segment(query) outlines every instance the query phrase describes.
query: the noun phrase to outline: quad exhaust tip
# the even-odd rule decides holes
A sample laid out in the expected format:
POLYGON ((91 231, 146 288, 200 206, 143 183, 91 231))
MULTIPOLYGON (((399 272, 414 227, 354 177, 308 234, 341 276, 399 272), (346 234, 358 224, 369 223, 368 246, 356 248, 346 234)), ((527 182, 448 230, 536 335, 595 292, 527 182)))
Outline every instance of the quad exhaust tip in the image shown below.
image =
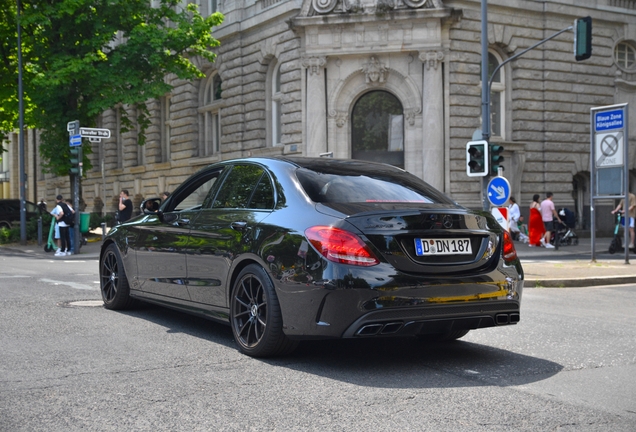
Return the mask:
POLYGON ((403 326, 403 322, 395 322, 383 324, 379 323, 366 325, 360 328, 356 333, 357 336, 368 336, 383 335, 394 334, 398 332, 403 326))

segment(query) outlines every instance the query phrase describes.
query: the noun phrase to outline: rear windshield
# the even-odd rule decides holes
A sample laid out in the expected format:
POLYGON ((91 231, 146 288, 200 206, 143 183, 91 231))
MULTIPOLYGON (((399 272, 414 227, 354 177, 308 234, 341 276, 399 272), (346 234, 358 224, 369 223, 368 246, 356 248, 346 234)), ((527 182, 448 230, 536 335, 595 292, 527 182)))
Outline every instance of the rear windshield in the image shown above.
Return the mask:
POLYGON ((306 168, 298 168, 297 176, 306 193, 314 202, 325 203, 409 203, 432 204, 456 204, 443 194, 413 175, 397 170, 389 176, 386 172, 376 175, 369 173, 352 173, 338 174, 314 171, 306 168))

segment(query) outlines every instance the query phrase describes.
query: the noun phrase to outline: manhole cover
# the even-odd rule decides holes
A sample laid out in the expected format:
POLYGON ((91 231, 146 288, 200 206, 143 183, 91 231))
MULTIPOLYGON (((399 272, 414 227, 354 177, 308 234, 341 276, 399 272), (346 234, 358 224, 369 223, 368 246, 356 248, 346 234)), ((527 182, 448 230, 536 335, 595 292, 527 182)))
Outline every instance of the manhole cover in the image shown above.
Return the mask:
POLYGON ((103 306, 103 301, 101 300, 75 300, 77 301, 72 301, 60 303, 59 305, 63 307, 99 307, 103 306))

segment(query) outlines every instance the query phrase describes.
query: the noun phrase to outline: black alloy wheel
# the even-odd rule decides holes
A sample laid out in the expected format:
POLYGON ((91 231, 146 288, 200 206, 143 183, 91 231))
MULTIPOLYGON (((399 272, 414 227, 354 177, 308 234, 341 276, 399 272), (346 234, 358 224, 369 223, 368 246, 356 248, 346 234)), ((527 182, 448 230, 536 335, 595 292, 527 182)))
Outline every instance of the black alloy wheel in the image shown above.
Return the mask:
POLYGON ((251 264, 241 271, 234 286, 231 301, 231 325, 234 337, 239 346, 239 350, 245 354, 256 357, 263 357, 288 354, 296 348, 298 342, 289 340, 283 332, 282 315, 273 284, 263 268, 255 264, 251 264))
POLYGON ((119 252, 116 245, 112 244, 107 247, 100 261, 100 288, 105 308, 115 310, 125 309, 129 307, 133 304, 133 300, 130 296, 130 290, 128 282, 119 252))

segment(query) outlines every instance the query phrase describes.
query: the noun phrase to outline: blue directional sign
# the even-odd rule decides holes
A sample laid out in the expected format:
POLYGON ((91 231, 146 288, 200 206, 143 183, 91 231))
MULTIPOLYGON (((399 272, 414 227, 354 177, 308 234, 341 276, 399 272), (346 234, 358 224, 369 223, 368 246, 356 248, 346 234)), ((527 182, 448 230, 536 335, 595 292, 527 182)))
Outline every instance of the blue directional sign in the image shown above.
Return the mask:
POLYGON ((488 199, 492 205, 497 206, 501 206, 507 202, 510 196, 510 192, 511 190, 510 185, 506 178, 502 177, 493 177, 488 184, 487 189, 487 195, 488 199))
POLYGON ((79 135, 74 135, 70 136, 70 145, 71 147, 76 146, 80 146, 81 144, 82 136, 78 134, 79 135))

